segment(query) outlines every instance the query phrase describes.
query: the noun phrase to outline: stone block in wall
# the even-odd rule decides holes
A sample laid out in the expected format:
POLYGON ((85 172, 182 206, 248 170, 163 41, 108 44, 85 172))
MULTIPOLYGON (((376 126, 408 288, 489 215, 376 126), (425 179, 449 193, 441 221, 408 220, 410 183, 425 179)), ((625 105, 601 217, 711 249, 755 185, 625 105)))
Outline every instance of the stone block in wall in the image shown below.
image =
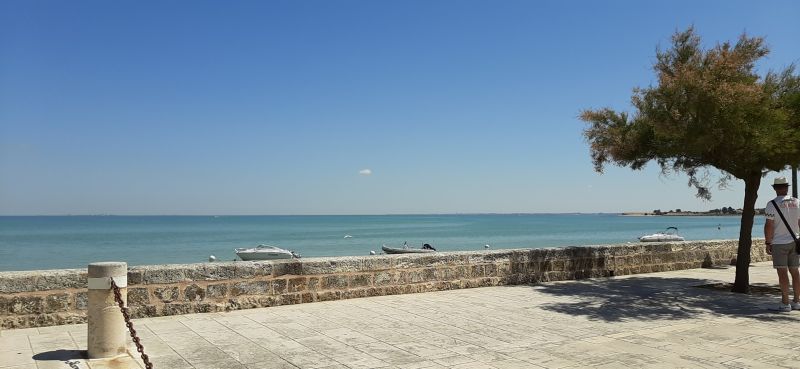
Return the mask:
POLYGON ((394 256, 370 256, 363 259, 362 265, 363 271, 380 271, 392 269, 394 266, 394 256))
POLYGON ((247 304, 255 304, 254 307, 258 308, 278 306, 282 305, 281 295, 275 295, 273 296, 248 296, 245 300, 240 302, 244 307, 246 303, 247 304))
POLYGON ((383 272, 378 272, 374 274, 373 278, 373 282, 375 286, 384 286, 397 284, 399 281, 399 273, 394 272, 390 271, 381 271, 383 272))
POLYGON ((343 275, 334 275, 330 276, 325 276, 321 277, 321 289, 335 289, 339 290, 347 288, 348 277, 343 275))
POLYGON ((287 261, 283 262, 273 262, 272 267, 272 277, 278 277, 286 275, 293 275, 298 276, 303 274, 303 262, 295 261, 287 261))
POLYGON ((185 287, 183 295, 185 301, 201 301, 205 299, 206 292, 204 288, 196 284, 192 284, 185 287))
POLYGON ((528 262, 532 259, 543 258, 543 257, 538 255, 542 251, 537 252, 533 250, 512 250, 509 254, 508 263, 512 264, 519 263, 524 263, 528 262))
POLYGON ((478 277, 483 277, 485 274, 485 266, 482 264, 478 265, 472 265, 468 266, 469 270, 469 277, 473 278, 478 277))
POLYGON ((251 282, 242 282, 234 283, 231 288, 230 292, 232 296, 249 295, 266 295, 270 293, 271 285, 269 281, 253 281, 251 282))
POLYGON ((524 273, 538 273, 542 267, 539 265, 544 263, 544 261, 540 261, 538 262, 513 262, 509 264, 509 269, 507 273, 509 275, 514 275, 524 273))
POLYGON ((209 263, 199 264, 198 267, 193 268, 185 273, 188 280, 197 281, 210 281, 229 280, 237 278, 237 274, 238 262, 230 262, 228 263, 209 263))
POLYGON ((304 261, 302 271, 306 275, 319 275, 330 274, 332 268, 328 261, 304 261))
POLYGON ((11 309, 11 299, 6 297, 0 296, 0 315, 5 315, 10 313, 11 309))
POLYGON ((127 281, 129 286, 134 285, 143 284, 144 275, 144 271, 139 269, 129 268, 127 275, 127 281))
POLYGON ((355 273, 363 271, 365 267, 363 263, 363 258, 359 257, 338 257, 336 258, 327 258, 317 261, 307 261, 302 263, 302 274, 307 275, 339 274, 344 273, 355 273))
POLYGON ((73 271, 43 271, 37 276, 34 290, 39 291, 71 289, 78 289, 87 288, 88 284, 88 278, 86 272, 77 273, 73 271))
POLYGON ((369 297, 370 295, 370 293, 369 288, 363 288, 359 289, 353 290, 354 292, 353 297, 356 298, 362 298, 369 297))
POLYGON ((81 292, 77 292, 74 296, 75 300, 75 305, 74 305, 77 310, 87 310, 88 308, 88 294, 85 290, 81 292))
POLYGON ((149 305, 150 301, 148 289, 145 287, 129 287, 127 293, 127 299, 129 305, 138 306, 142 306, 149 305))
POLYGON ((473 288, 477 287, 478 285, 476 281, 471 279, 464 279, 466 280, 453 281, 453 284, 458 286, 456 287, 460 289, 473 288))
POLYGON ((186 275, 187 270, 188 272, 193 273, 186 268, 178 267, 170 267, 157 266, 153 267, 141 267, 143 272, 143 278, 142 282, 145 284, 169 284, 182 282, 189 279, 186 275))
POLYGON ((436 269, 435 276, 436 280, 456 280, 465 277, 467 273, 465 266, 454 266, 452 267, 444 267, 436 269))
POLYGON ((267 276, 271 276, 273 271, 272 263, 267 262, 235 262, 235 268, 234 272, 235 274, 235 278, 242 279, 248 279, 258 277, 267 276))
POLYGON ((226 297, 228 289, 228 285, 224 283, 218 284, 211 284, 207 285, 206 290, 206 296, 213 299, 222 299, 226 297))
POLYGON ((407 255, 395 256, 394 264, 392 268, 393 270, 414 269, 430 267, 442 265, 450 265, 454 264, 454 257, 445 257, 442 255, 428 255, 422 254, 420 255, 407 255))
POLYGON ((403 290, 404 286, 394 285, 390 285, 388 286, 384 286, 383 288, 385 296, 386 295, 398 295, 403 293, 403 290))
POLYGON ((86 272, 78 269, 66 269, 62 270, 19 271, 5 272, 0 272, 0 294, 26 292, 55 291, 69 289, 85 288, 87 284, 86 272))
POLYGON ((221 303, 203 302, 204 303, 200 303, 198 309, 207 312, 225 312, 226 310, 226 305, 221 303))
POLYGON ((13 316, 6 316, 0 317, 0 330, 10 329, 27 328, 31 326, 26 325, 25 321, 24 316, 17 316, 11 315, 13 316))
POLYGON ((135 306, 129 304, 129 313, 132 318, 136 319, 148 317, 152 317, 159 316, 157 307, 153 305, 135 306))
POLYGON ((227 301, 226 307, 226 311, 235 310, 256 308, 263 306, 259 304, 259 297, 252 296, 232 298, 227 301))
POLYGON ((307 287, 308 283, 308 277, 296 277, 288 279, 287 284, 287 288, 288 292, 298 292, 305 291, 307 287))
POLYGON ((510 262, 511 254, 511 250, 493 250, 489 251, 483 250, 485 251, 476 251, 472 252, 467 255, 467 264, 494 264, 506 262, 510 262))
POLYGON ((565 270, 565 260, 561 258, 553 258, 546 260, 543 264, 543 271, 545 272, 556 271, 561 271, 565 270))
POLYGON ((23 315, 24 314, 41 314, 44 309, 44 299, 40 296, 16 296, 11 298, 9 311, 13 314, 23 315))
POLYGON ((157 287, 153 289, 153 294, 155 298, 164 303, 171 303, 171 302, 179 299, 179 291, 178 287, 157 287))
POLYGON ((289 305, 298 304, 302 302, 302 294, 298 293, 287 293, 287 294, 276 296, 276 300, 280 300, 280 305, 289 305))
POLYGON ((217 305, 212 303, 199 302, 191 303, 189 308, 192 314, 201 313, 210 313, 217 312, 217 305))
POLYGON ((71 295, 67 293, 58 293, 54 294, 46 295, 44 302, 44 312, 47 313, 62 312, 66 312, 70 310, 71 304, 71 295))
POLYGON ((84 314, 78 314, 67 312, 61 312, 63 313, 58 313, 34 315, 28 315, 19 320, 23 325, 17 328, 27 327, 39 327, 59 325, 86 323, 86 318, 84 314))
POLYGON ((365 296, 366 297, 370 297, 379 296, 378 293, 379 293, 379 289, 375 287, 369 287, 363 289, 365 296))
POLYGON ((606 269, 607 261, 608 259, 605 257, 598 257, 593 260, 592 268, 606 269))
POLYGON ((496 278, 491 278, 486 277, 482 278, 476 279, 479 284, 479 287, 484 287, 497 286, 496 282, 496 278))
POLYGON ((329 301, 340 300, 341 298, 341 291, 335 290, 330 290, 328 291, 322 291, 317 293, 317 301, 329 301))
POLYGON ((420 293, 427 292, 431 292, 436 290, 434 287, 433 283, 429 282, 425 283, 416 284, 417 288, 420 293))
POLYGON ((315 297, 314 293, 309 292, 306 292, 302 293, 302 303, 310 303, 315 301, 315 297))
POLYGON ((425 282, 423 271, 422 269, 414 269, 412 270, 403 270, 399 272, 399 279, 405 283, 420 283, 425 282))
POLYGON ((320 285, 321 281, 319 277, 308 277, 308 281, 307 290, 311 291, 315 291, 321 289, 320 285))
POLYGON ((499 264, 490 264, 486 266, 486 276, 492 276, 503 277, 511 273, 511 263, 501 263, 499 264))
POLYGON ((0 293, 8 293, 29 292, 34 290, 34 286, 36 286, 36 274, 23 272, 3 272, 0 276, 0 293))
POLYGON ((368 287, 372 285, 372 274, 358 274, 354 275, 349 275, 349 284, 350 288, 355 288, 368 287))
POLYGON ((436 268, 431 267, 429 268, 419 269, 403 270, 399 271, 396 276, 388 275, 382 278, 390 278, 382 280, 381 285, 396 283, 420 283, 434 281, 436 280, 436 268))
POLYGON ((161 308, 161 315, 168 316, 173 315, 177 315, 188 314, 193 312, 192 305, 191 303, 165 303, 161 308))
POLYGON ((271 293, 277 295, 283 294, 287 293, 287 279, 279 278, 281 279, 273 279, 271 282, 271 293))

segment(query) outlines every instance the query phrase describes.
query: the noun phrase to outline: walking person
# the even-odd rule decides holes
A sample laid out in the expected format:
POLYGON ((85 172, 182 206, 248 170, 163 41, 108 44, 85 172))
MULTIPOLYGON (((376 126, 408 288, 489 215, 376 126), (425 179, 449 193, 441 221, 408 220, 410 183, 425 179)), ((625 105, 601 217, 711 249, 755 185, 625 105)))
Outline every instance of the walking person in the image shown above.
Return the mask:
POLYGON ((766 218, 764 229, 766 252, 773 256, 773 266, 777 272, 782 295, 781 303, 776 310, 787 312, 793 310, 800 310, 800 275, 797 270, 800 262, 796 249, 795 238, 800 228, 800 201, 788 195, 789 185, 785 177, 778 177, 774 179, 773 188, 777 194, 776 198, 767 203, 765 210, 766 218), (789 274, 791 274, 793 289, 793 300, 789 301, 789 274), (789 230, 780 215, 781 213, 791 228, 789 230))

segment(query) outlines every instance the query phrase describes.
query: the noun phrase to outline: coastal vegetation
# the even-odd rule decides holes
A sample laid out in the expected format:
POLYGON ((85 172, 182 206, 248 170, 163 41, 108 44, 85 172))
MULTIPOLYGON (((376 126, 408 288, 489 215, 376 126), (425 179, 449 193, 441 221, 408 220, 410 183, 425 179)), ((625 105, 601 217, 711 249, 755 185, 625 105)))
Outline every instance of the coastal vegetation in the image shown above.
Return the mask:
POLYGON ((656 85, 634 89, 632 97, 633 113, 605 108, 584 110, 579 117, 589 125, 583 132, 589 144, 595 170, 601 173, 607 163, 638 170, 655 160, 663 174, 682 172, 689 176, 688 185, 696 189, 698 198, 710 199, 713 184, 723 189, 734 178, 743 181, 745 186, 741 217, 735 279, 732 291, 745 293, 749 291, 749 268, 756 200, 761 180, 770 171, 780 171, 800 161, 800 79, 792 64, 779 71, 769 71, 760 76, 756 69, 756 63, 770 52, 764 38, 741 35, 735 43, 725 42, 708 49, 702 48, 700 36, 691 28, 673 35, 671 47, 657 50, 654 66, 656 85))
MULTIPOLYGON (((723 207, 721 208, 713 209, 706 211, 690 211, 678 209, 668 210, 655 209, 649 212, 627 212, 621 214, 633 216, 638 215, 667 216, 739 216, 744 213, 742 209, 735 209, 732 207, 723 207)), ((764 208, 755 208, 755 213, 760 215, 764 214, 764 208)))

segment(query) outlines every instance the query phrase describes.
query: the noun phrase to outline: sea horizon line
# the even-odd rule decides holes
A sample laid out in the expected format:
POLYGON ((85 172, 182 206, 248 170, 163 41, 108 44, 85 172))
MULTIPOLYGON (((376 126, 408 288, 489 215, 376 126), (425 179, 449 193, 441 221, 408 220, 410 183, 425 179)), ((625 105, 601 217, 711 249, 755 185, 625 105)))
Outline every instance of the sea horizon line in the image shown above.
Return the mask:
POLYGON ((366 213, 352 214, 314 214, 310 213, 306 214, 107 214, 103 213, 95 214, 0 214, 0 217, 251 217, 258 217, 271 216, 280 217, 303 216, 426 216, 449 215, 606 215, 623 214, 627 212, 454 212, 452 213, 392 213, 370 214, 366 213))

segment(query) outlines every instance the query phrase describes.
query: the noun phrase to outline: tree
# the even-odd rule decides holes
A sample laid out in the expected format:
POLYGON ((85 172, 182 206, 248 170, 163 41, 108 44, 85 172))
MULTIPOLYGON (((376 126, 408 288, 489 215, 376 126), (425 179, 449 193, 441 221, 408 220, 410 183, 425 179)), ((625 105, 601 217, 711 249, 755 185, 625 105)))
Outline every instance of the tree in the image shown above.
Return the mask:
POLYGON ((700 38, 692 28, 673 34, 671 46, 666 50, 657 49, 654 68, 658 84, 644 88, 635 88, 631 99, 634 110, 633 114, 608 108, 582 111, 580 118, 588 124, 583 134, 590 145, 591 157, 596 171, 601 173, 606 163, 638 170, 653 160, 659 165, 663 174, 683 172, 689 177, 688 185, 696 189, 698 198, 711 199, 710 187, 714 184, 723 189, 734 178, 744 181, 745 191, 737 254, 736 277, 732 291, 749 293, 749 271, 752 230, 756 200, 761 178, 771 171, 779 171, 800 161, 800 78, 791 64, 780 72, 769 71, 761 77, 756 71, 755 63, 770 52, 763 38, 741 35, 736 43, 725 42, 708 49, 702 49, 700 38))

